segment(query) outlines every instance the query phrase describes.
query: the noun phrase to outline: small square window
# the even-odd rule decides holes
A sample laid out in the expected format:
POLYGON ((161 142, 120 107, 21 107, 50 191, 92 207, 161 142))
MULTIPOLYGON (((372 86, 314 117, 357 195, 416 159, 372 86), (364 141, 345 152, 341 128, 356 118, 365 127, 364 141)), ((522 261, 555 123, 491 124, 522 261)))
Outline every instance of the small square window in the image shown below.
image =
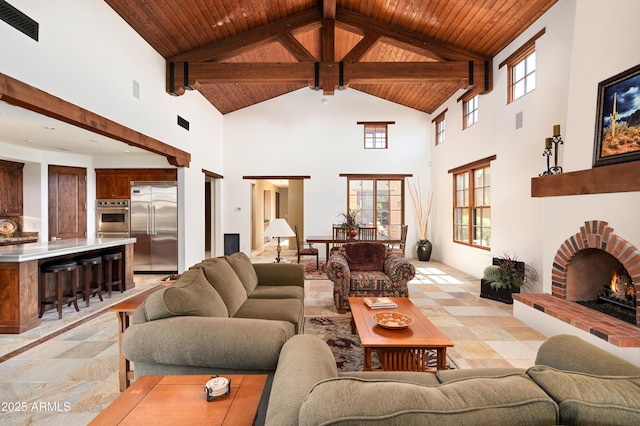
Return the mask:
POLYGON ((357 124, 364 125, 364 149, 388 149, 388 124, 395 124, 395 122, 357 122, 357 124))

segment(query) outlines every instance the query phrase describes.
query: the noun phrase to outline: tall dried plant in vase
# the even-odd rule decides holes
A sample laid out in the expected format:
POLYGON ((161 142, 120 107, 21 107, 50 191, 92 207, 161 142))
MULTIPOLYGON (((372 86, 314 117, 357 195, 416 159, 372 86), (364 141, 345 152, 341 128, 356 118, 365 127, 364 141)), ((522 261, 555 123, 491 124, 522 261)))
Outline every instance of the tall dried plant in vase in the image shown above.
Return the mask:
POLYGON ((433 198, 433 194, 428 190, 426 197, 426 205, 423 199, 423 193, 419 177, 417 183, 409 182, 408 184, 408 188, 417 222, 419 226, 419 232, 420 238, 416 245, 416 249, 418 257, 421 261, 426 261, 430 260, 432 245, 428 238, 429 224, 433 198))

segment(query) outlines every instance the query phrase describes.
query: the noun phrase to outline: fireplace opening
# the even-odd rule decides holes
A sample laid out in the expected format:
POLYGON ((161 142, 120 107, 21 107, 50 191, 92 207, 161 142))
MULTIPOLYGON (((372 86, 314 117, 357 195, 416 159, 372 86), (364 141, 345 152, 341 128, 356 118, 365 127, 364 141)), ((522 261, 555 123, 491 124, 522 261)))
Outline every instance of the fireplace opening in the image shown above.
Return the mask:
POLYGON ((578 251, 569 264, 567 270, 567 291, 568 299, 595 310, 632 324, 636 326, 636 298, 635 289, 630 275, 620 261, 610 254, 602 250, 589 248, 578 251))

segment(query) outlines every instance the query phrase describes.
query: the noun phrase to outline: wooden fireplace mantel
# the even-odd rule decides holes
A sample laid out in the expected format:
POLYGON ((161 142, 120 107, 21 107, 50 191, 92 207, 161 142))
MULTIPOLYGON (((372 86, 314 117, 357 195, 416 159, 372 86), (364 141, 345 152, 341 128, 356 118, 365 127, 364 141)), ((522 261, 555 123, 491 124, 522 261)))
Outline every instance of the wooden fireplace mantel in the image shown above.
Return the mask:
POLYGON ((597 167, 590 169, 547 176, 531 178, 531 197, 544 197, 625 192, 640 191, 640 161, 632 162, 597 167))

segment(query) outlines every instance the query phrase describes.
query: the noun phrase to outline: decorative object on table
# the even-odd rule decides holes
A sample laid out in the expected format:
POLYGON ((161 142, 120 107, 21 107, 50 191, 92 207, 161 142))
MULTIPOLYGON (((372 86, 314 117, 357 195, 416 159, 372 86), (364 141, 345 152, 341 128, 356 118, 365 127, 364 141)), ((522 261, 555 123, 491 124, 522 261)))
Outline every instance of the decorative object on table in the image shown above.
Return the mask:
POLYGON ((414 321, 412 317, 398 312, 380 312, 373 315, 373 319, 375 323, 384 328, 391 329, 402 329, 407 327, 413 323, 414 321))
POLYGON ((358 234, 359 227, 358 218, 358 214, 357 210, 348 210, 347 212, 343 212, 338 215, 343 219, 341 226, 344 228, 348 229, 347 234, 349 238, 349 241, 353 241, 358 234))
POLYGON ((553 125, 553 136, 545 139, 545 148, 543 154, 544 158, 546 156, 547 170, 540 174, 539 176, 547 176, 557 174, 561 174, 563 170, 561 166, 558 166, 558 157, 559 145, 563 145, 563 141, 560 132, 560 125, 553 125), (551 166, 551 157, 554 157, 554 164, 555 165, 551 166))
POLYGON ((408 188, 419 229, 420 237, 416 245, 416 249, 419 261, 429 261, 432 251, 432 244, 428 239, 429 222, 432 205, 433 194, 430 192, 427 193, 426 207, 423 201, 421 185, 419 178, 416 185, 409 182, 408 188))
POLYGON ((481 283, 480 297, 487 298, 509 304, 513 303, 512 293, 520 293, 520 289, 536 278, 536 271, 532 268, 521 261, 517 260, 517 257, 504 253, 499 256, 492 259, 492 265, 487 266, 484 271, 481 283))
POLYGON ((280 263, 282 259, 280 255, 281 251, 281 243, 280 238, 291 237, 295 237, 296 234, 294 232, 288 224, 286 220, 282 218, 276 218, 270 222, 267 228, 263 234, 264 237, 277 238, 277 253, 276 262, 280 263))
POLYGON ((640 160, 640 64, 599 83, 598 88, 597 113, 595 132, 595 138, 593 162, 593 167, 611 164, 640 160))
POLYGON ((397 304, 387 297, 365 297, 363 300, 368 307, 372 309, 391 308, 397 308, 397 304))
POLYGON ((15 222, 10 219, 0 219, 0 234, 5 237, 11 237, 17 229, 17 225, 15 222))
POLYGON ((212 378, 205 384, 204 390, 206 395, 207 402, 210 402, 219 397, 229 395, 230 391, 231 381, 227 378, 215 375, 210 377, 212 378))

